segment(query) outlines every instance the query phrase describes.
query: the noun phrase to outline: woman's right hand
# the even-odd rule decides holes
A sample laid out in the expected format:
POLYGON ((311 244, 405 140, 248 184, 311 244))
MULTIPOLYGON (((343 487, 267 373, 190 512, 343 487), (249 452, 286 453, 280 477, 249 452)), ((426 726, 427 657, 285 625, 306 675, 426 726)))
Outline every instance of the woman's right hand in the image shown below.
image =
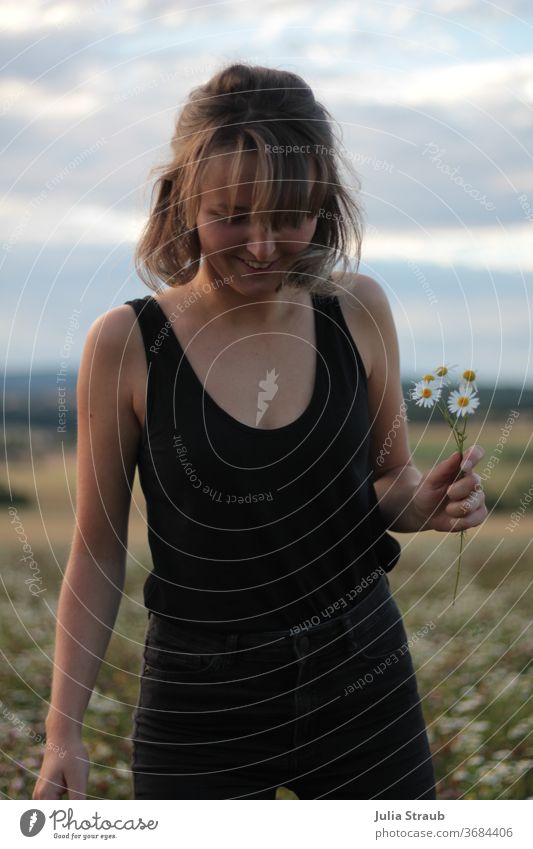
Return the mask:
POLYGON ((89 769, 89 753, 82 741, 78 738, 62 745, 47 749, 44 756, 39 776, 34 788, 32 796, 33 800, 60 799, 67 793, 69 799, 85 799, 86 797, 89 769), (62 748, 62 754, 56 750, 62 748))

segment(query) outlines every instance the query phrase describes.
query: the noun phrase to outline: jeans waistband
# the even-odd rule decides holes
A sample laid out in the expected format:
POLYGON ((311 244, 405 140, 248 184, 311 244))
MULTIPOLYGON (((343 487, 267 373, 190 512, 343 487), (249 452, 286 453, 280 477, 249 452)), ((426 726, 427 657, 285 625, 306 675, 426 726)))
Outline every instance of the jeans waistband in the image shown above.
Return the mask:
POLYGON ((293 642, 298 645, 310 643, 317 647, 349 631, 355 631, 361 624, 365 630, 370 619, 384 611, 392 597, 387 574, 383 572, 375 582, 375 585, 348 609, 333 617, 314 617, 304 622, 296 623, 290 628, 279 630, 220 632, 196 627, 192 628, 186 624, 170 620, 150 611, 149 622, 149 629, 160 634, 166 633, 170 637, 194 647, 199 651, 207 651, 234 650, 237 646, 241 649, 257 647, 279 646, 293 642))
POLYGON ((382 572, 374 587, 349 609, 342 613, 330 618, 313 617, 305 622, 297 623, 289 629, 266 631, 243 632, 239 634, 239 647, 250 647, 284 639, 292 639, 297 640, 305 635, 311 638, 327 639, 352 629, 364 623, 389 601, 391 596, 389 580, 386 574, 382 572), (320 619, 315 624, 314 619, 320 619))

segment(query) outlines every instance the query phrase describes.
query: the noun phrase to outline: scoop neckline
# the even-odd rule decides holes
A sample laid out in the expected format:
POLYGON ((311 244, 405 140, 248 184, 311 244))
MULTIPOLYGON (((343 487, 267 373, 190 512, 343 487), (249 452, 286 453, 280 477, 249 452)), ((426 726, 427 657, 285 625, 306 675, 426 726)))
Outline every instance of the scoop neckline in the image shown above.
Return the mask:
MULTIPOLYGON (((311 297, 315 334, 314 382, 311 398, 306 408, 297 418, 287 424, 277 428, 262 428, 251 426, 237 419, 217 403, 204 386, 191 364, 171 323, 169 336, 173 337, 173 343, 191 376, 202 392, 203 396, 214 411, 227 420, 231 425, 249 433, 265 435, 276 436, 287 433, 301 425, 313 411, 317 401, 319 386, 320 362, 322 357, 321 346, 321 323, 319 319, 317 307, 317 298, 314 293, 310 293, 311 297)), ((161 305, 153 295, 147 296, 154 304, 167 323, 169 321, 161 305)))

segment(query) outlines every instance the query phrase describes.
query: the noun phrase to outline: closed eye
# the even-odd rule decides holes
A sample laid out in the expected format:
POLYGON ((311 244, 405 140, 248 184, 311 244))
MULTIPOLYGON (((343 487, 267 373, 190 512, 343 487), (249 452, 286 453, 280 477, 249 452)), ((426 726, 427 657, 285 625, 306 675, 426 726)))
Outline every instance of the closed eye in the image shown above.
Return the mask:
POLYGON ((249 216, 250 215, 244 213, 242 214, 237 215, 227 218, 225 223, 229 225, 235 224, 238 223, 243 223, 249 216))

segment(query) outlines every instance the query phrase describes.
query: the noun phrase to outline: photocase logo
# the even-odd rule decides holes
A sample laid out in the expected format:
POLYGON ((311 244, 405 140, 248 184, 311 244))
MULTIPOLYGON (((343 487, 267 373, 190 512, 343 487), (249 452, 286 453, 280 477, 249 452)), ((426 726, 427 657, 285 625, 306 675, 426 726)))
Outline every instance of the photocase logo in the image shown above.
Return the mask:
POLYGON ((265 379, 259 381, 259 387, 263 390, 258 393, 258 409, 256 417, 256 426, 258 425, 262 417, 268 408, 268 402, 272 400, 278 390, 278 386, 276 382, 279 376, 274 369, 267 371, 267 375, 265 379))
POLYGON ((20 821, 20 827, 21 831, 24 836, 32 837, 38 834, 44 826, 46 818, 42 811, 34 809, 30 809, 22 814, 20 821))

